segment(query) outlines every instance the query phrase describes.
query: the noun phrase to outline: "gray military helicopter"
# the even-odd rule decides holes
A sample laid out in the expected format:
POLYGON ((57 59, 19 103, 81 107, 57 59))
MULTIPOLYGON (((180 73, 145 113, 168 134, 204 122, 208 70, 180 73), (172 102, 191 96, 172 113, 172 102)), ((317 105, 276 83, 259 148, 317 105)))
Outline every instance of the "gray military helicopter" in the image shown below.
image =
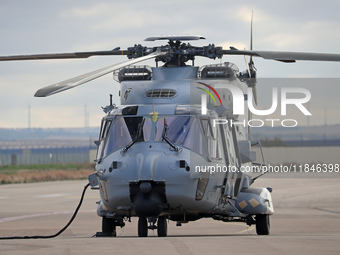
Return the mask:
POLYGON ((91 187, 100 191, 97 213, 102 219, 102 232, 98 232, 96 236, 116 236, 116 227, 122 227, 133 217, 138 217, 138 236, 146 238, 149 229, 157 229, 158 236, 167 236, 167 224, 169 220, 177 222, 177 226, 204 218, 210 218, 227 222, 243 222, 249 225, 256 225, 257 235, 268 235, 270 231, 269 217, 274 213, 270 187, 264 188, 251 186, 259 176, 253 177, 251 173, 241 170, 253 166, 256 157, 251 148, 250 130, 246 131, 243 126, 231 125, 231 121, 238 122, 239 116, 234 113, 234 87, 243 90, 244 84, 254 96, 248 100, 256 100, 256 71, 252 57, 258 57, 285 62, 294 62, 298 60, 331 61, 340 61, 340 54, 261 51, 247 50, 239 50, 235 48, 223 49, 212 44, 201 47, 190 45, 187 41, 206 39, 201 36, 180 35, 149 37, 144 41, 168 40, 166 45, 155 47, 146 47, 139 44, 124 50, 118 48, 108 51, 44 54, 0 57, 0 61, 19 60, 82 58, 107 55, 127 55, 128 61, 100 69, 41 89, 36 92, 35 97, 44 97, 70 89, 109 73, 113 73, 120 86, 120 106, 113 105, 111 96, 110 104, 102 109, 106 114, 102 120, 99 138, 97 142, 98 149, 94 174, 89 176, 91 187), (232 63, 217 64, 198 67, 193 64, 197 56, 213 59, 222 58, 223 55, 238 55, 251 56, 246 71, 242 72, 232 63), (149 59, 155 59, 156 67, 133 65, 149 59), (216 125, 216 120, 225 123, 225 125, 216 125), (192 61, 192 66, 186 63, 192 61))

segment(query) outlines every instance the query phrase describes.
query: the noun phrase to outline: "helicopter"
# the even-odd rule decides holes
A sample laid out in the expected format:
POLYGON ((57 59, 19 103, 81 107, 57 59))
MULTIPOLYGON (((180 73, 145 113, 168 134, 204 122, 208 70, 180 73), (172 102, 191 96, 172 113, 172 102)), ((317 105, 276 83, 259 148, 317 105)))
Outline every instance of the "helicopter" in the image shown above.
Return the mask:
POLYGON ((103 107, 105 114, 102 120, 99 139, 94 143, 98 146, 94 174, 89 176, 91 188, 99 190, 100 198, 97 208, 97 213, 102 219, 102 229, 95 236, 116 236, 116 227, 125 227, 125 222, 131 221, 131 217, 138 217, 138 237, 146 237, 149 230, 157 230, 157 235, 161 237, 168 236, 168 221, 175 221, 177 226, 204 218, 209 218, 225 222, 243 222, 250 226, 255 224, 257 235, 268 235, 270 231, 270 217, 274 212, 271 187, 253 187, 253 182, 263 174, 253 177, 251 173, 240 169, 250 168, 254 165, 264 166, 256 162, 256 154, 252 147, 260 144, 251 142, 251 130, 231 123, 239 121, 239 115, 235 114, 235 89, 243 91, 244 85, 248 90, 248 100, 257 101, 256 82, 256 69, 254 65, 253 57, 257 57, 289 63, 299 60, 322 61, 340 61, 340 54, 264 51, 253 51, 251 42, 250 50, 240 50, 233 47, 227 49, 211 44, 202 47, 190 45, 189 41, 206 39, 199 35, 165 35, 145 38, 146 42, 164 40, 169 42, 165 45, 154 47, 148 47, 137 44, 122 51, 119 47, 112 50, 103 51, 7 56, 1 56, 0 61, 51 59, 86 58, 93 56, 126 55, 129 60, 116 64, 39 89, 35 94, 36 97, 46 97, 75 87, 112 72, 114 77, 120 84, 120 107, 113 104, 111 94, 109 106, 103 107), (219 59, 226 55, 251 56, 246 71, 240 72, 235 64, 227 62, 220 64, 201 66, 195 66, 194 61, 196 57, 219 59), (155 59, 155 67, 134 65, 149 59, 155 59), (216 125, 222 121, 224 125, 216 125))

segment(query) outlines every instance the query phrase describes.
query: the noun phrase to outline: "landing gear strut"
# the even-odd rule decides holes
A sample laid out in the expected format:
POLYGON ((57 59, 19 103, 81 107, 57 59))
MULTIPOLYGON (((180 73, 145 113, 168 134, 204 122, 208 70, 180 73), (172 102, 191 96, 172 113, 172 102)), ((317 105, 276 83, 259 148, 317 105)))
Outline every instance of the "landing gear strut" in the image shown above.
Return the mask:
POLYGON ((115 237, 116 235, 116 220, 111 218, 102 217, 102 232, 98 232, 96 233, 96 237, 115 237))
POLYGON ((123 227, 125 226, 125 222, 124 224, 123 219, 116 219, 104 217, 102 217, 102 232, 97 232, 95 236, 98 237, 115 237, 116 235, 116 227, 118 226, 123 227))

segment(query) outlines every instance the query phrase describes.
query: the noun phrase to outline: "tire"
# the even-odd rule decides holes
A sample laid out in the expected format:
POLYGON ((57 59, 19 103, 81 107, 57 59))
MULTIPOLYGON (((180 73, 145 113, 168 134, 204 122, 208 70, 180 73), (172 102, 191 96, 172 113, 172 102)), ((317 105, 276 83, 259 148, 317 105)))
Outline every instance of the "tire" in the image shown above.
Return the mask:
POLYGON ((148 225, 147 218, 145 217, 139 217, 138 224, 138 236, 141 237, 147 237, 148 233, 148 225))
POLYGON ((258 235, 269 235, 270 231, 270 222, 269 215, 256 215, 256 231, 258 235))
POLYGON ((165 216, 161 216, 158 218, 157 229, 157 233, 159 237, 166 237, 167 235, 167 220, 165 216))
POLYGON ((102 231, 104 234, 105 235, 112 236, 116 236, 116 221, 114 219, 110 218, 102 217, 102 231))

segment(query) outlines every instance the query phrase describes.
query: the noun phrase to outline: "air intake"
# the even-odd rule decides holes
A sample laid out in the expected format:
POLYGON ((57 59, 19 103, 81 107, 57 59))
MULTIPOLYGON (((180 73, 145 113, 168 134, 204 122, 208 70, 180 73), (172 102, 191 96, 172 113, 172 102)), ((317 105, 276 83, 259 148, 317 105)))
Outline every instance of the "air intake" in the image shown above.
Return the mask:
POLYGON ((222 64, 212 65, 202 66, 199 72, 199 77, 202 79, 226 79, 235 78, 235 73, 237 73, 238 69, 234 64, 226 62, 227 63, 222 64))
POLYGON ((131 67, 127 67, 114 72, 113 74, 114 78, 117 82, 128 81, 136 81, 147 80, 151 80, 152 76, 152 71, 150 67, 148 66, 129 66, 131 67))
POLYGON ((149 98, 170 98, 174 97, 177 93, 176 90, 170 89, 152 89, 147 91, 146 90, 145 96, 149 98))

